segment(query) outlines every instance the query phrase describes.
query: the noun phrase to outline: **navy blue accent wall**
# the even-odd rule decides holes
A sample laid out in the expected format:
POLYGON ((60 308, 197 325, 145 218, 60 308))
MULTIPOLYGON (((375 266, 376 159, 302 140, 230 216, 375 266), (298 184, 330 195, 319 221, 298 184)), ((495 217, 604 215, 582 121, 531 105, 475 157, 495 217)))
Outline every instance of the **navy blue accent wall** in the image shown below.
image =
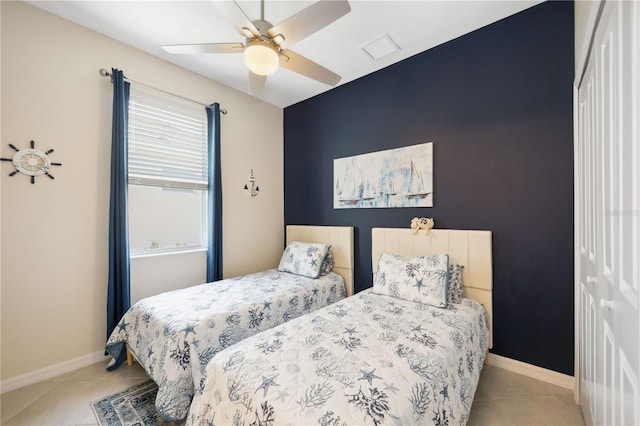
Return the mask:
POLYGON ((285 224, 355 225, 355 272, 356 292, 371 286, 371 227, 409 227, 412 216, 434 217, 437 228, 484 229, 493 231, 494 313, 494 353, 571 375, 574 361, 573 244, 573 139, 572 84, 574 73, 574 23, 572 2, 547 2, 318 96, 284 109, 284 172, 285 224), (434 142, 434 208, 333 209, 333 159, 426 142, 434 142))

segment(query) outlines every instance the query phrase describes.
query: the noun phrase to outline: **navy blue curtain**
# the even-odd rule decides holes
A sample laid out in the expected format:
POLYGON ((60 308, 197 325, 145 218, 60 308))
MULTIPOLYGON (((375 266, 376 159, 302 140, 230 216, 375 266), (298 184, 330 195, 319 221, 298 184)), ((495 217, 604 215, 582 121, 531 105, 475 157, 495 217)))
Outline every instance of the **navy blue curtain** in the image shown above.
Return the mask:
POLYGON ((223 274, 222 269, 222 196, 221 173, 220 142, 220 107, 217 102, 206 108, 208 129, 208 231, 207 274, 207 282, 216 281, 222 279, 223 274))
POLYGON ((113 98, 111 167, 111 180, 109 216, 109 266, 107 312, 107 339, 130 306, 130 267, 129 258, 127 201, 128 175, 127 163, 128 151, 128 108, 130 88, 129 83, 124 81, 124 76, 122 71, 112 68, 113 98))

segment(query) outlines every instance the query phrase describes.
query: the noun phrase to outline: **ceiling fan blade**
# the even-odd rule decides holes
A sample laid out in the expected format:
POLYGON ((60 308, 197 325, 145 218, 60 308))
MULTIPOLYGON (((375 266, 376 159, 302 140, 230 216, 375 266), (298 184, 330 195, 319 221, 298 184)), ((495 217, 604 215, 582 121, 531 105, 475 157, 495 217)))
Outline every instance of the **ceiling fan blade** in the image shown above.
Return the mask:
POLYGON ((244 50, 244 45, 241 43, 204 43, 202 44, 191 44, 169 45, 162 46, 163 49, 168 52, 174 54, 199 54, 222 53, 242 53, 244 50))
POLYGON ((279 65, 285 68, 308 77, 332 86, 335 86, 340 81, 341 76, 302 56, 288 49, 284 49, 281 53, 279 65))
POLYGON ((268 34, 278 43, 281 48, 285 48, 303 39, 335 21, 339 18, 350 12, 351 8, 347 0, 320 0, 309 7, 286 19, 268 30, 268 34))
POLYGON ((261 35, 259 31, 252 22, 245 14, 235 1, 229 0, 213 0, 214 4, 218 9, 241 35, 250 39, 250 34, 254 37, 260 37, 261 35))
POLYGON ((250 95, 252 95, 260 93, 264 87, 266 80, 266 76, 259 75, 249 71, 249 86, 248 91, 250 95))

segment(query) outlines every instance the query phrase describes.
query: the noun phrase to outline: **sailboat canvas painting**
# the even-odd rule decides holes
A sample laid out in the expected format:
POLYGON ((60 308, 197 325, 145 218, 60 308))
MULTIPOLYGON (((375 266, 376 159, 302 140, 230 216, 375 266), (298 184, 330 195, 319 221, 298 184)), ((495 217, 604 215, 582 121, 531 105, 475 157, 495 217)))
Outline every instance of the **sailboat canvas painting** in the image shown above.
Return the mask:
POLYGON ((334 209, 351 208, 387 208, 410 207, 433 207, 433 142, 337 159, 334 160, 334 209))

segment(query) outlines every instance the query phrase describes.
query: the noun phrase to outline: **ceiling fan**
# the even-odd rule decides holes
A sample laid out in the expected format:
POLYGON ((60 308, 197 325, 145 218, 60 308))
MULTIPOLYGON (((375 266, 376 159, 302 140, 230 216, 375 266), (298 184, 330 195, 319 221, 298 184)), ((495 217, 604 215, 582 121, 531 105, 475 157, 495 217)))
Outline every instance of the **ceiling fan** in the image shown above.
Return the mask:
POLYGON ((264 19, 264 0, 260 4, 260 19, 250 20, 234 0, 213 0, 214 4, 246 40, 244 44, 240 42, 167 45, 161 47, 166 51, 173 54, 244 53, 245 62, 249 70, 249 93, 256 93, 263 88, 267 76, 275 72, 279 66, 332 86, 340 82, 341 76, 290 50, 287 47, 309 36, 350 12, 351 8, 347 0, 321 0, 274 26, 264 19))

